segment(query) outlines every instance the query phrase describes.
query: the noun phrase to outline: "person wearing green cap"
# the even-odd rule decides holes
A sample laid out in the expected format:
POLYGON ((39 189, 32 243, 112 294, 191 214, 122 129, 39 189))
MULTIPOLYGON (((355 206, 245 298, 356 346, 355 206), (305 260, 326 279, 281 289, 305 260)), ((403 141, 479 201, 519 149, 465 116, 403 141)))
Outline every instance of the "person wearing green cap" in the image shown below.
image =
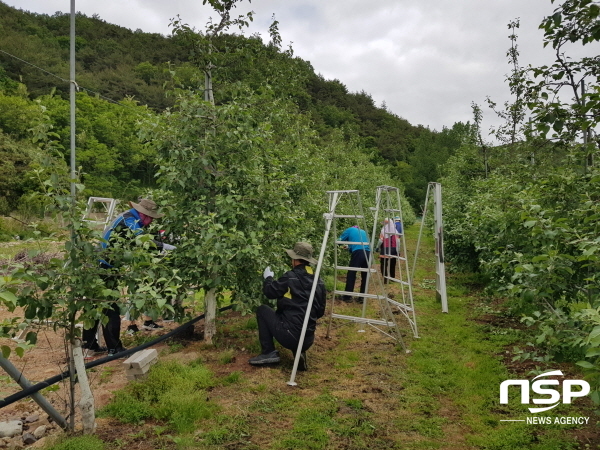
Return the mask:
MULTIPOLYGON (((282 346, 295 352, 298 347, 308 304, 314 280, 314 271, 310 265, 318 262, 312 257, 313 249, 309 243, 303 242, 297 242, 292 250, 285 250, 291 259, 292 269, 278 279, 274 279, 274 273, 268 266, 264 272, 263 292, 268 299, 277 299, 277 311, 266 305, 262 305, 257 308, 256 315, 258 324, 259 338, 262 350, 261 354, 249 360, 249 364, 259 366, 272 364, 280 362, 279 352, 275 349, 273 338, 277 340, 282 346)), ((317 319, 325 314, 326 292, 325 285, 322 279, 318 278, 298 368, 302 370, 307 370, 306 351, 313 345, 317 319)))

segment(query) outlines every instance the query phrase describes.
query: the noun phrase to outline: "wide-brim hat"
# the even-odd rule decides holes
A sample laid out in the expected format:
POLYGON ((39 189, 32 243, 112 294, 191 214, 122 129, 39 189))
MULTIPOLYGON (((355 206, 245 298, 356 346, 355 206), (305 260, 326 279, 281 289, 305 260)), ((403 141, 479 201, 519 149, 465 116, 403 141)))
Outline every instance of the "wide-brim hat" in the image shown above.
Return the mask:
POLYGON ((293 250, 287 249, 286 252, 292 259, 297 259, 304 260, 312 264, 317 264, 317 260, 314 259, 312 255, 313 253, 313 247, 309 243, 305 242, 299 242, 294 245, 293 250))
POLYGON ((139 204, 133 202, 129 202, 130 206, 139 212, 156 219, 160 218, 164 216, 164 214, 158 213, 158 207, 154 201, 149 199, 142 199, 139 204))

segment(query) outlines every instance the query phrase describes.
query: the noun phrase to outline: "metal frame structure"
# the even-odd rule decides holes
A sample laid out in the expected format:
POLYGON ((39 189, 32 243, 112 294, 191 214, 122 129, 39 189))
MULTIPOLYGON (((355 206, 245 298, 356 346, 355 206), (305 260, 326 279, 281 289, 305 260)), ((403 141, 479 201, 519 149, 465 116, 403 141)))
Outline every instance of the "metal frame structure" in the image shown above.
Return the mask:
POLYGON ((387 301, 398 309, 401 314, 405 316, 411 327, 415 338, 419 337, 413 298, 411 277, 409 269, 407 248, 405 238, 400 193, 398 188, 390 186, 378 186, 376 193, 376 205, 373 209, 374 213, 373 232, 372 236, 375 237, 377 230, 380 211, 384 213, 386 217, 392 220, 397 216, 403 225, 402 232, 384 232, 384 238, 390 238, 394 236, 401 241, 400 249, 404 250, 404 257, 399 251, 397 255, 383 255, 390 259, 396 259, 398 274, 398 278, 392 277, 388 274, 382 273, 381 279, 389 282, 398 283, 400 287, 402 302, 387 298, 387 301))
POLYGON ((436 279, 436 295, 442 306, 442 312, 448 313, 448 306, 446 286, 445 263, 443 237, 442 197, 442 187, 440 183, 434 182, 430 182, 428 185, 421 224, 413 266, 413 274, 417 259, 424 224, 426 219, 429 198, 433 197, 434 234, 435 241, 436 279))
POLYGON ((105 227, 112 221, 115 215, 115 209, 118 201, 112 198, 94 197, 89 197, 87 207, 83 217, 83 220, 90 222, 97 225, 101 225, 105 227), (98 203, 104 207, 104 212, 106 213, 106 217, 104 221, 100 220, 95 220, 90 218, 94 205, 98 203))
MULTIPOLYGON (((328 240, 332 227, 335 238, 332 243, 333 247, 335 274, 334 280, 337 286, 337 270, 354 270, 358 272, 366 272, 367 276, 365 293, 353 293, 337 290, 334 285, 333 297, 330 303, 330 320, 327 333, 329 335, 332 319, 337 318, 363 324, 367 323, 386 335, 396 340, 404 349, 408 353, 391 308, 391 304, 383 288, 383 280, 377 276, 380 294, 368 294, 370 275, 378 273, 375 269, 371 269, 373 251, 369 252, 368 267, 364 269, 344 266, 339 266, 337 257, 338 245, 357 244, 355 245, 367 244, 362 242, 337 241, 336 219, 355 219, 358 225, 362 224, 362 229, 366 229, 365 224, 365 219, 358 190, 337 190, 326 192, 328 196, 328 212, 324 214, 325 224, 325 230, 312 286, 302 329, 290 379, 287 384, 291 386, 297 386, 295 379, 311 310, 318 281, 322 267, 328 240), (333 308, 335 295, 346 295, 362 297, 364 300, 362 317, 333 314, 333 308), (383 319, 371 319, 365 317, 366 309, 366 303, 367 299, 377 299, 383 319), (347 198, 358 212, 350 214, 340 214, 336 210, 342 198, 347 198), (386 326, 389 332, 383 331, 382 326, 386 326)), ((374 244, 374 236, 372 236, 370 244, 372 249, 374 244)))

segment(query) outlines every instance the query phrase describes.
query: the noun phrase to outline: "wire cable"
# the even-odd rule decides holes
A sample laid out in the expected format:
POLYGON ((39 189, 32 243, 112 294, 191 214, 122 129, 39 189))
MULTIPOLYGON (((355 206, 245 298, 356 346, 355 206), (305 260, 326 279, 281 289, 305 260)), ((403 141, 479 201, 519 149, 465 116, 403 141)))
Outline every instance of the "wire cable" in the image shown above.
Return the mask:
MULTIPOLYGON (((53 77, 58 79, 67 84, 71 84, 71 81, 42 68, 32 63, 22 59, 5 51, 0 48, 0 52, 21 62, 37 69, 53 77)), ((74 80, 75 86, 77 91, 82 90, 89 92, 102 99, 120 106, 132 108, 115 100, 109 98, 97 92, 85 87, 78 85, 74 80)))

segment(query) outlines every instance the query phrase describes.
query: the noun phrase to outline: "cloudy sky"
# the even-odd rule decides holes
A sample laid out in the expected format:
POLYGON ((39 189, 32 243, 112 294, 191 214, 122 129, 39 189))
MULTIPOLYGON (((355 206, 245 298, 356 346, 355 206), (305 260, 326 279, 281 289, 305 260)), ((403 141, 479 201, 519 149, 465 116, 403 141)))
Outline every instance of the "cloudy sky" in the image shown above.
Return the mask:
MULTIPOLYGON (((385 102, 389 110, 415 125, 420 124, 438 130, 445 126, 451 127, 455 122, 472 120, 471 101, 484 107, 484 127, 497 124, 493 114, 484 104, 487 95, 500 104, 508 98, 508 88, 504 81, 510 69, 505 54, 510 45, 507 23, 519 17, 521 26, 518 32, 521 65, 539 65, 552 62, 552 51, 542 47, 542 32, 537 28, 544 16, 551 15, 556 6, 549 0, 254 0, 242 2, 234 12, 242 14, 250 10, 255 11, 255 20, 247 34, 258 32, 266 39, 271 18, 275 14, 285 48, 291 42, 296 55, 311 62, 316 72, 328 79, 338 79, 353 92, 365 91, 371 94, 378 106, 385 102)), ((133 29, 169 35, 169 19, 179 15, 185 22, 201 30, 211 15, 216 18, 216 14, 199 0, 76 0, 76 10, 88 15, 97 14, 105 21, 133 29)), ((1 0, 11 6, 38 13, 70 12, 70 0, 1 0)), ((599 53, 598 46, 588 46, 577 52, 594 55, 599 53)))

